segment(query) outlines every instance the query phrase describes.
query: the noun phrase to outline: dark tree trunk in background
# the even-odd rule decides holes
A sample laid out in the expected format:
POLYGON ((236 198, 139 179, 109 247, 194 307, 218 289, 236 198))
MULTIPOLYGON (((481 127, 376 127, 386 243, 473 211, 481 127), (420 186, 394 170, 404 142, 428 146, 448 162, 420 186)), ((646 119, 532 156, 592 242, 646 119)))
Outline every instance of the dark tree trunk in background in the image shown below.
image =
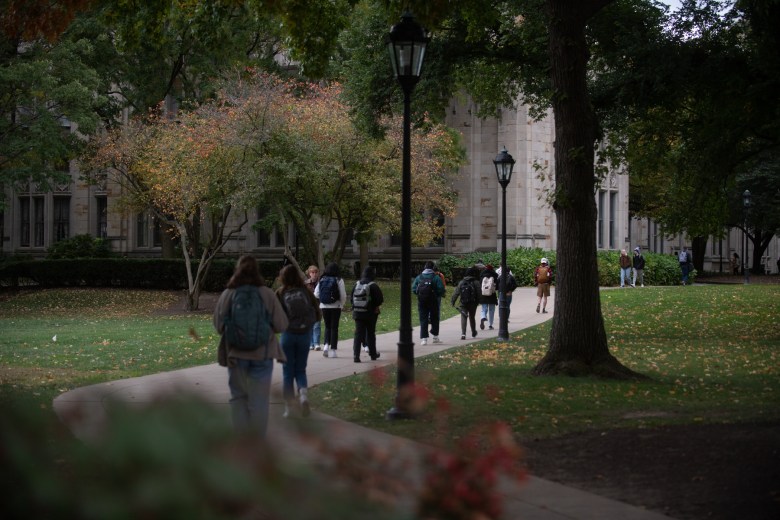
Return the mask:
POLYGON ((548 352, 533 370, 535 374, 596 375, 613 378, 642 377, 622 365, 609 353, 600 302, 596 247, 596 227, 597 209, 594 194, 594 148, 597 132, 597 126, 587 90, 586 69, 589 57, 585 36, 585 27, 588 19, 611 0, 549 0, 551 76, 554 93, 553 103, 555 122, 555 164, 557 232, 558 236, 554 316, 548 352))
POLYGON ((700 273, 704 270, 704 259, 706 255, 706 248, 708 241, 708 237, 700 237, 693 237, 692 241, 693 257, 693 264, 695 269, 700 273))

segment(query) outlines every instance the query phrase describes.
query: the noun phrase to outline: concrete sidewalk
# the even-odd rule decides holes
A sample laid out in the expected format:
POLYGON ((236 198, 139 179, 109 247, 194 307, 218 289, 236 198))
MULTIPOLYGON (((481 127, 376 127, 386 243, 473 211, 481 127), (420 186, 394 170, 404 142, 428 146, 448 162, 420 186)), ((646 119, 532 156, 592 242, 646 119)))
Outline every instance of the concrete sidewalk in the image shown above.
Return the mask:
MULTIPOLYGON (((180 397, 187 392, 220 408, 229 416, 227 373, 225 368, 214 364, 83 387, 62 394, 54 400, 53 407, 58 416, 79 439, 88 440, 99 435, 105 424, 110 403, 116 401, 142 406, 168 396, 180 397)), ((424 447, 414 442, 369 429, 316 412, 316 384, 396 363, 398 332, 377 336, 377 348, 382 357, 372 362, 364 352, 361 364, 353 361, 351 340, 340 340, 337 358, 324 358, 321 352, 311 352, 307 372, 314 408, 312 415, 307 421, 311 426, 341 446, 373 446, 380 450, 391 449, 394 456, 403 457, 413 465, 409 479, 418 484, 422 474, 420 463, 424 447)), ((531 520, 595 519, 608 520, 669 520, 666 516, 531 476, 522 483, 502 481, 501 491, 504 496, 504 518, 531 520)), ((301 432, 292 426, 299 422, 282 419, 281 385, 282 371, 280 365, 274 368, 269 441, 289 456, 301 458, 317 456, 315 451, 301 450, 296 438, 301 432)), ((443 343, 419 345, 419 327, 414 328, 415 358, 497 336, 498 329, 498 309, 493 329, 478 330, 478 337, 461 340, 460 316, 442 322, 439 336, 443 343)), ((509 325, 510 333, 538 324, 550 318, 554 310, 551 296, 547 314, 535 313, 536 297, 534 288, 520 288, 514 292, 509 325)), ((400 501, 399 507, 412 507, 400 501)))

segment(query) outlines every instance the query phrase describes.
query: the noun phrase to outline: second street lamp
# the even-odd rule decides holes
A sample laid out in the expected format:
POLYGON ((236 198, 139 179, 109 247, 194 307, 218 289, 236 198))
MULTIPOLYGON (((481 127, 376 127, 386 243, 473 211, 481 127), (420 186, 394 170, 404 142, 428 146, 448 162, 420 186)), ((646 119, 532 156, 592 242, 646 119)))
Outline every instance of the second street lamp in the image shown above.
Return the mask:
POLYGON ((394 407, 387 412, 387 419, 396 419, 411 418, 412 412, 408 407, 414 382, 414 359, 411 316, 411 163, 410 112, 411 94, 420 77, 428 39, 423 28, 415 22, 410 13, 406 12, 399 23, 393 26, 389 34, 388 45, 394 74, 401 85, 404 95, 403 135, 401 253, 400 290, 400 317, 397 368, 397 387, 394 407))
POLYGON ((749 285, 749 276, 750 270, 747 257, 748 251, 748 215, 752 200, 751 192, 746 189, 743 193, 744 222, 743 231, 743 252, 742 261, 743 263, 744 283, 749 285))
POLYGON ((499 278, 499 322, 498 339, 502 341, 508 341, 509 337, 508 330, 508 306, 506 290, 509 273, 506 263, 506 188, 511 179, 513 168, 515 161, 507 151, 505 146, 494 160, 494 164, 498 181, 502 188, 502 223, 501 246, 501 275, 499 278))

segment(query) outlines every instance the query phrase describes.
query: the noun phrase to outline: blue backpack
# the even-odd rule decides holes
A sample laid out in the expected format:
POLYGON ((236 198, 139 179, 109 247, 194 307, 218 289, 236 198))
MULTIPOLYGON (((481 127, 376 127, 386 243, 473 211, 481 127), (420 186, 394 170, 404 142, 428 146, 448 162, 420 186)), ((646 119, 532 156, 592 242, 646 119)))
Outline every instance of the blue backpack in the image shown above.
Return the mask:
POLYGON ((235 289, 232 299, 229 313, 224 319, 224 334, 228 346, 237 350, 250 351, 255 350, 262 346, 266 346, 271 335, 271 330, 268 313, 263 303, 258 287, 253 285, 243 285, 235 289))
POLYGON ((337 277, 329 276, 323 276, 319 282, 319 299, 322 304, 331 304, 337 302, 340 296, 337 277))

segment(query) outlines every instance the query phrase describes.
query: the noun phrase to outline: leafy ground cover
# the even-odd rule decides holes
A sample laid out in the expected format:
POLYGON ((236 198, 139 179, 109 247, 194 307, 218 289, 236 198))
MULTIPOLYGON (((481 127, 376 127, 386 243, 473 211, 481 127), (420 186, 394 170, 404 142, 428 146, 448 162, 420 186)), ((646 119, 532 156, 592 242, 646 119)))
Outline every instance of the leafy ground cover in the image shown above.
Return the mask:
POLYGON ((387 422, 382 415, 393 394, 385 383, 390 373, 375 373, 327 383, 317 389, 322 411, 377 429, 431 443, 450 445, 487 423, 499 420, 509 425, 526 449, 526 463, 534 474, 683 519, 778 518, 780 510, 780 286, 728 285, 609 290, 602 292, 602 305, 612 353, 627 366, 650 377, 647 381, 631 382, 606 381, 593 378, 533 377, 528 373, 546 349, 550 323, 515 334, 507 345, 490 341, 451 350, 416 360, 417 377, 426 403, 418 420, 406 422, 387 422))

